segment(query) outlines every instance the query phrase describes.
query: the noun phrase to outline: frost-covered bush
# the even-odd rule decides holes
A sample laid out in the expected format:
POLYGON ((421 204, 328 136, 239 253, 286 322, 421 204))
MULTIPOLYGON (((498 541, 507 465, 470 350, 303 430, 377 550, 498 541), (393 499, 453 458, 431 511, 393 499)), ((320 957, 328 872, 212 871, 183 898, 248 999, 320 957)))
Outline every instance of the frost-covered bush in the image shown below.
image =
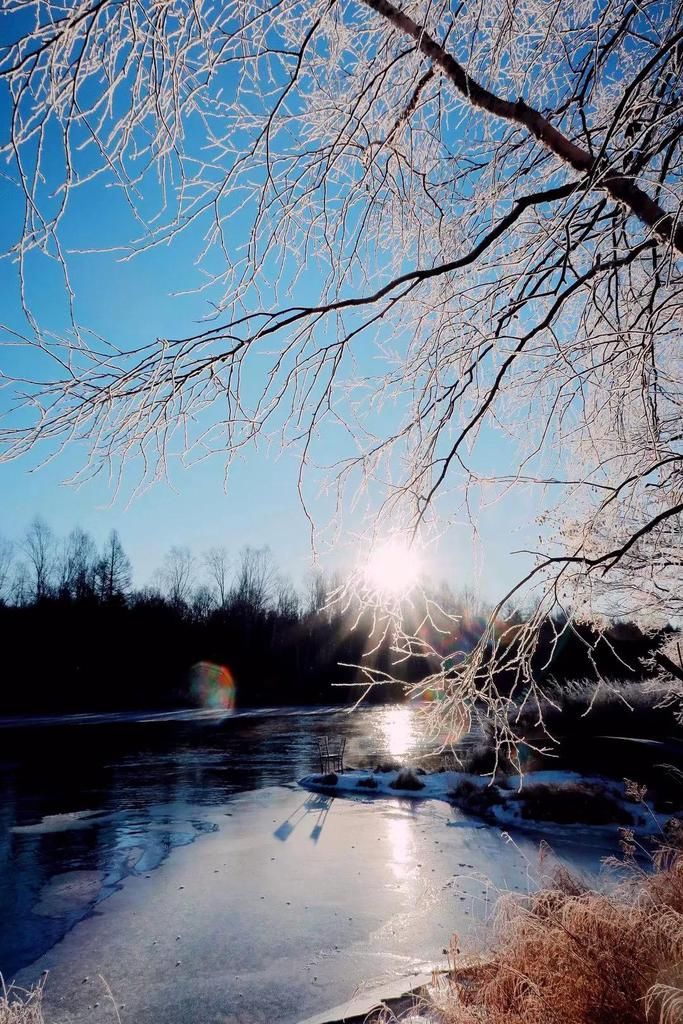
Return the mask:
POLYGON ((425 788, 423 783, 412 768, 402 768, 399 772, 395 780, 389 784, 391 788, 399 790, 408 790, 415 791, 425 788))
POLYGON ((608 824, 629 825, 633 824, 633 817, 620 802, 598 785, 585 783, 555 784, 525 784, 521 790, 511 795, 510 799, 518 803, 521 816, 527 820, 550 821, 562 824, 583 823, 593 825, 604 825, 608 824))
POLYGON ((1 974, 0 976, 0 1024, 44 1024, 44 1019, 42 1011, 42 1003, 43 987, 42 982, 33 988, 26 990, 11 986, 5 989, 1 974))
POLYGON ((449 797, 459 808, 467 813, 482 817, 489 817, 492 806, 502 804, 504 800, 504 794, 497 785, 479 785, 466 778, 458 780, 453 790, 449 793, 449 797))

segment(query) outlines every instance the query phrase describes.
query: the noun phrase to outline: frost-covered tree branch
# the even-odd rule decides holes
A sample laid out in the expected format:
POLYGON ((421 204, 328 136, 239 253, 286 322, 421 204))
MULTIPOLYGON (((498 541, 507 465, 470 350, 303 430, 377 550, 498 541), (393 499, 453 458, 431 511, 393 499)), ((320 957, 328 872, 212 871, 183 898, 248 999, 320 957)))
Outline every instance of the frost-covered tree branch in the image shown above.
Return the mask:
MULTIPOLYGON (((681 334, 683 10, 679 4, 601 0, 397 4, 390 0, 231 0, 225 3, 7 0, 0 60, 1 152, 17 216, 5 254, 16 269, 18 315, 4 326, 2 458, 78 445, 88 452, 79 480, 106 468, 117 485, 130 464, 143 486, 165 472, 169 454, 230 459, 246 445, 272 438, 298 452, 301 494, 312 522, 306 473, 337 487, 337 507, 364 491, 372 506, 374 531, 419 531, 467 511, 482 491, 493 497, 535 486, 542 513, 536 566, 524 583, 538 610, 523 636, 492 619, 479 645, 464 658, 442 657, 437 676, 454 701, 485 694, 496 707, 495 653, 518 672, 518 693, 533 695, 534 624, 552 607, 571 605, 579 615, 627 612, 650 624, 681 614, 682 389, 681 334), (188 288, 206 299, 206 321, 171 338, 101 338, 88 331, 72 270, 98 250, 128 262, 181 243, 188 260, 188 288), (51 324, 30 286, 42 264, 61 268, 68 318, 51 324), (94 191, 114 203, 122 221, 105 243, 91 219, 78 219, 79 203, 94 191), (502 437, 511 462, 501 473, 485 455, 492 437, 502 437), (41 356, 35 374, 13 373, 13 354, 26 350, 41 356)), ((416 641, 393 616, 398 658, 416 641)))

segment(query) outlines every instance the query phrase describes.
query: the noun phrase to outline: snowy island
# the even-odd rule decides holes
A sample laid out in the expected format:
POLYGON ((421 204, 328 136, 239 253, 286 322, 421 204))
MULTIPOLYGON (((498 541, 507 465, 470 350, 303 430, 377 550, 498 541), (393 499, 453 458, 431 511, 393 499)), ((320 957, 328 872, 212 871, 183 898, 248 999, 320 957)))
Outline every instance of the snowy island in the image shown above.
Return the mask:
POLYGON ((671 813, 660 813, 646 797, 645 793, 625 780, 619 781, 600 776, 587 776, 571 771, 535 771, 528 774, 491 777, 451 770, 428 772, 420 768, 379 765, 373 770, 350 768, 342 771, 308 775, 298 782, 305 789, 346 798, 397 797, 403 799, 433 799, 445 801, 469 814, 508 828, 537 830, 592 826, 612 830, 629 829, 642 835, 660 833, 671 819, 671 813))

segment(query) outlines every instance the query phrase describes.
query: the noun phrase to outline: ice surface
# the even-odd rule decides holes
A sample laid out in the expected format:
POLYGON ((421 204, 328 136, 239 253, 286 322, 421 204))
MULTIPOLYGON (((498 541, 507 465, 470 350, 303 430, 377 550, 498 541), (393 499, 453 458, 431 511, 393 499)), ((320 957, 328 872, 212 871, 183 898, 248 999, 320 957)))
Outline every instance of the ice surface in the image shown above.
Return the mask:
POLYGON ((83 810, 44 816, 39 822, 23 825, 16 825, 11 828, 12 832, 20 834, 43 834, 60 832, 91 827, 117 818, 117 813, 106 813, 90 810, 83 810))
POLYGON ((45 917, 67 917, 93 904, 96 900, 102 885, 102 873, 94 871, 70 871, 55 876, 42 888, 39 902, 32 909, 33 914, 45 917))
MULTIPOLYGON (((240 1020, 255 1024, 293 1024, 349 1000, 359 988, 424 970, 425 962, 440 961, 454 931, 463 945, 476 944, 500 889, 526 892, 542 880, 537 843, 522 836, 507 844, 499 831, 437 801, 377 800, 336 800, 319 794, 307 795, 294 788, 273 787, 236 796, 223 809, 213 808, 218 831, 205 833, 192 845, 179 848, 153 873, 133 875, 41 958, 18 975, 19 983, 32 983, 47 969, 46 1019, 64 1024, 104 1024, 115 1019, 98 976, 105 977, 120 1006, 123 1024, 190 1024, 195 1021, 240 1020)), ((557 852, 572 867, 599 872, 601 857, 613 847, 564 845, 557 852)))

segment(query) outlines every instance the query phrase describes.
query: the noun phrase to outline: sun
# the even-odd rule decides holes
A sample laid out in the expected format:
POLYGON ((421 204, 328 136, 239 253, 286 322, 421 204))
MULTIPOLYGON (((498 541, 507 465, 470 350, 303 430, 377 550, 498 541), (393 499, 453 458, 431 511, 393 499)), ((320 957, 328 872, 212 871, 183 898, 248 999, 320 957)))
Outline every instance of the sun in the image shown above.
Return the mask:
POLYGON ((391 539, 374 548, 371 552, 364 570, 365 579, 369 588, 380 593, 392 596, 399 596, 411 590, 417 583, 421 568, 420 560, 415 548, 397 539, 391 539))

